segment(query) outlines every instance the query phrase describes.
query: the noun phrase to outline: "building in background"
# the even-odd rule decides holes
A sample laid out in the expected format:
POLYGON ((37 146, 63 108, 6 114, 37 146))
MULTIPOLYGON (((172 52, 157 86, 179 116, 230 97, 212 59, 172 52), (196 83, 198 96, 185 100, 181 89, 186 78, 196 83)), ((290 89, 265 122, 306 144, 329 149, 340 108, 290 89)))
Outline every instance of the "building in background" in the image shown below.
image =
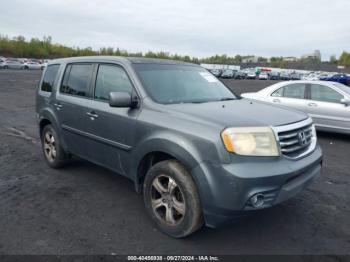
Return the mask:
POLYGON ((243 57, 242 59, 242 63, 255 63, 259 62, 259 57, 257 56, 246 56, 248 57, 243 57))
POLYGON ((303 59, 314 59, 322 61, 321 60, 321 54, 320 50, 315 50, 315 51, 309 54, 306 54, 301 57, 303 59))
POLYGON ((295 62, 299 60, 297 57, 283 57, 283 59, 282 57, 283 61, 290 62, 295 62))

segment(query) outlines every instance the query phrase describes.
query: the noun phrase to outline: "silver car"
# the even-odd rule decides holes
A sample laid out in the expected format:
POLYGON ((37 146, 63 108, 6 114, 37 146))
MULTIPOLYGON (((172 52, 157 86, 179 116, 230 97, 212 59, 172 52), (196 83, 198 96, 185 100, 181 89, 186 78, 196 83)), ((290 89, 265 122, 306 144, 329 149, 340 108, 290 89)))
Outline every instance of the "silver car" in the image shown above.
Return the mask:
POLYGON ((24 69, 24 63, 22 61, 13 59, 13 60, 7 59, 9 60, 6 60, 3 64, 4 69, 24 69))
POLYGON ((4 67, 5 60, 1 58, 0 59, 0 69, 3 69, 4 67))
POLYGON ((29 61, 31 62, 28 62, 24 63, 24 69, 31 70, 38 70, 42 69, 40 70, 44 69, 44 65, 41 64, 37 62, 29 61))
POLYGON ((302 81, 296 81, 280 82, 255 93, 245 93, 241 95, 243 97, 291 107, 308 113, 312 118, 318 130, 331 131, 350 134, 350 87, 335 82, 319 81, 302 81))

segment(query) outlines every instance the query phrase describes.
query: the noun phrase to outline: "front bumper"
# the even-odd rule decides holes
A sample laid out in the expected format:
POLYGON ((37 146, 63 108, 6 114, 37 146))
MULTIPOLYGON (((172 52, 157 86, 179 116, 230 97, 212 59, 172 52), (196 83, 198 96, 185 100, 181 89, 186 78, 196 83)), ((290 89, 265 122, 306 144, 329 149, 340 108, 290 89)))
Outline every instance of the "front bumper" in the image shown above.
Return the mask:
POLYGON ((301 159, 295 160, 288 159, 284 157, 245 157, 235 156, 231 164, 225 165, 215 165, 203 162, 192 170, 199 189, 206 225, 210 227, 216 227, 224 223, 228 222, 248 213, 245 211, 267 208, 280 203, 294 196, 310 184, 316 176, 320 175, 322 163, 322 153, 321 149, 318 145, 313 152, 307 156, 301 159), (256 194, 260 194, 264 195, 264 204, 258 208, 254 208, 250 203, 250 198, 256 194))

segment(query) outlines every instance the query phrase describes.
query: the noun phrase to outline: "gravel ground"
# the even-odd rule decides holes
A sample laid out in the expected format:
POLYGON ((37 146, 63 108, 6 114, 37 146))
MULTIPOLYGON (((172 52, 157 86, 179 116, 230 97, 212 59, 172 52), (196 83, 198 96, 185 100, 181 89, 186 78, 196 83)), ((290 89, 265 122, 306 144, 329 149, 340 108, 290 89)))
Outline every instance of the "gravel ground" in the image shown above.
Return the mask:
MULTIPOLYGON (((38 82, 41 72, 31 71, 0 71, 0 254, 180 254, 350 254, 350 213, 349 174, 350 136, 322 133, 317 134, 324 153, 324 166, 323 175, 314 182, 310 187, 294 198, 278 206, 265 210, 231 225, 216 229, 205 228, 199 232, 185 239, 179 240, 170 238, 155 229, 145 213, 141 196, 135 193, 132 182, 105 169, 82 160, 76 160, 63 170, 52 170, 44 162, 38 137, 34 110, 35 100, 34 89, 38 82)), ((255 91, 269 85, 271 81, 245 80, 224 80, 237 93, 255 91)))

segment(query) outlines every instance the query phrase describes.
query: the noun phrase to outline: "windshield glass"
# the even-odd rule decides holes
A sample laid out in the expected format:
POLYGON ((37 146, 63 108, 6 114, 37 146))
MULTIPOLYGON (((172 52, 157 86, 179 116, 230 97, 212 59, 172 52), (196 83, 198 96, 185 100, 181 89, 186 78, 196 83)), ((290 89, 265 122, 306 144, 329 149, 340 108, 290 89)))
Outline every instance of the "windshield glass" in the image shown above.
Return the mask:
POLYGON ((154 101, 164 104, 185 103, 199 103, 234 99, 236 98, 232 92, 216 78, 206 70, 200 67, 195 66, 179 65, 149 64, 136 64, 134 67, 141 81, 147 92, 154 101))

